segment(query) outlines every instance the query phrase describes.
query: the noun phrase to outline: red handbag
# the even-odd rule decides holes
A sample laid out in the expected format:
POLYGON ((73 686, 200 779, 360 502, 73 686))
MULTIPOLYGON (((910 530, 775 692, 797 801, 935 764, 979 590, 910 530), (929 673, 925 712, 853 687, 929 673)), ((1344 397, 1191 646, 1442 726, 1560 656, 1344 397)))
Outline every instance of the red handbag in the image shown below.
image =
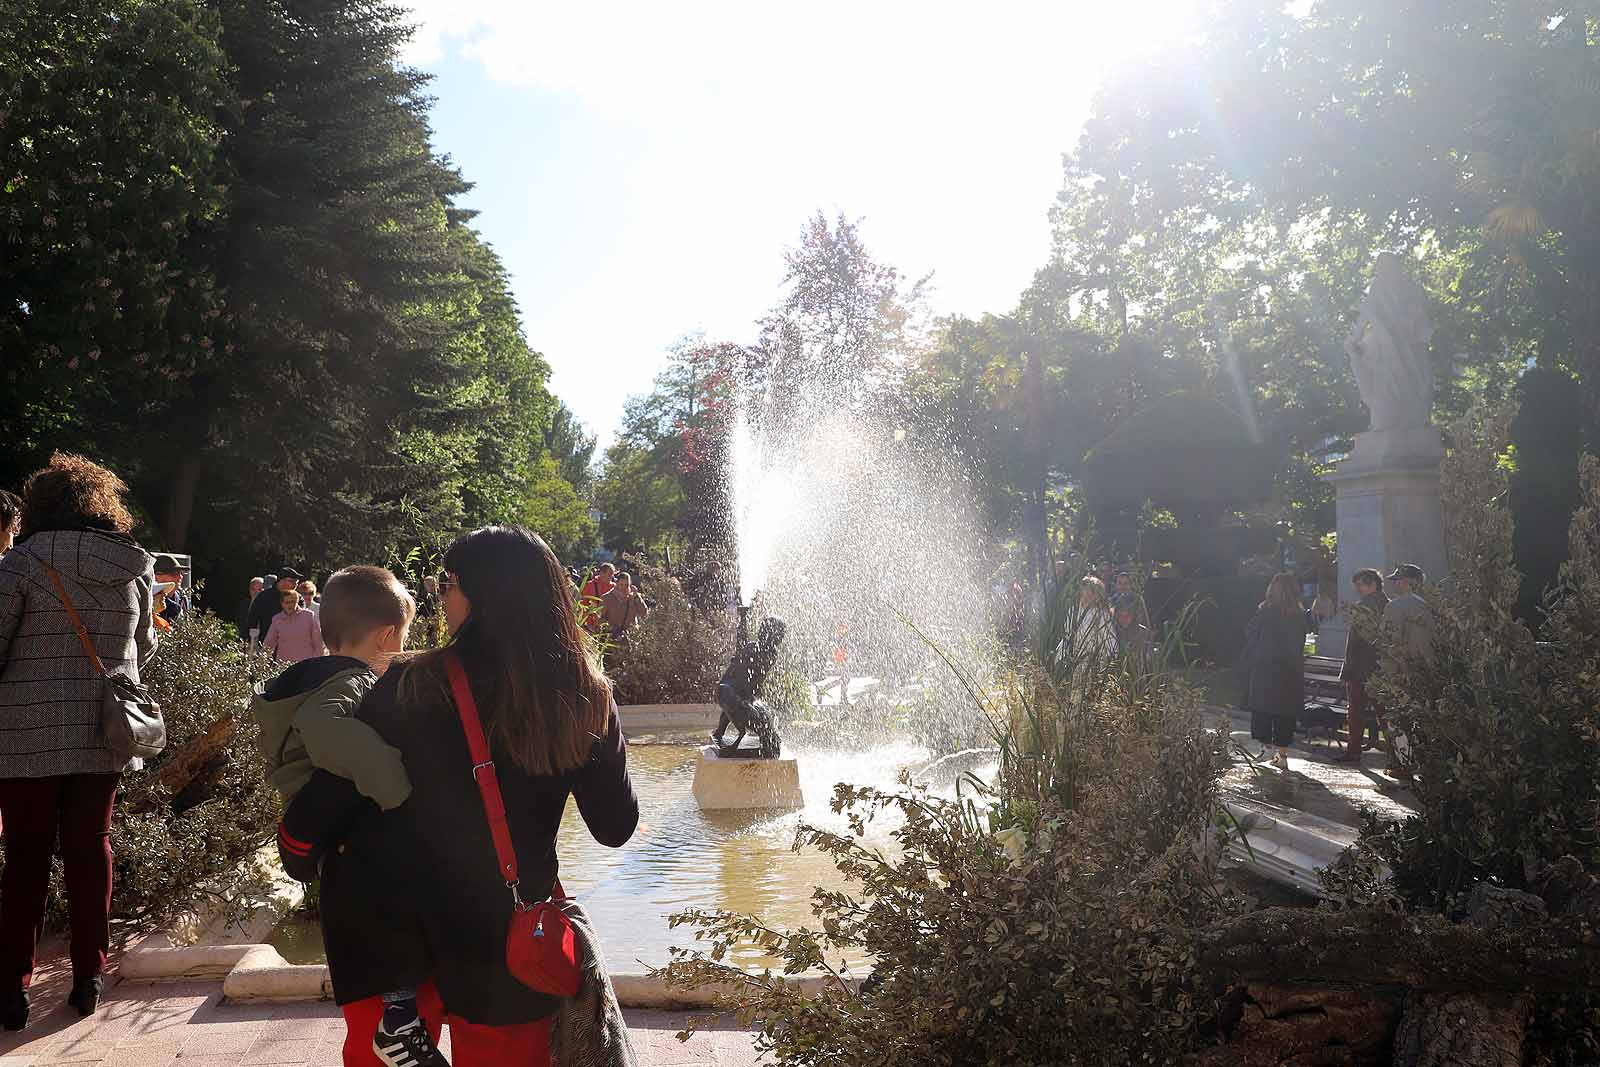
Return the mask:
POLYGON ((455 654, 446 654, 445 661, 458 714, 464 730, 473 762, 472 775, 479 789, 498 860, 499 870, 515 904, 506 940, 506 964, 513 977, 537 992, 562 997, 576 996, 581 984, 574 927, 559 905, 568 899, 558 877, 549 900, 528 904, 521 897, 517 861, 495 768, 465 671, 455 654))

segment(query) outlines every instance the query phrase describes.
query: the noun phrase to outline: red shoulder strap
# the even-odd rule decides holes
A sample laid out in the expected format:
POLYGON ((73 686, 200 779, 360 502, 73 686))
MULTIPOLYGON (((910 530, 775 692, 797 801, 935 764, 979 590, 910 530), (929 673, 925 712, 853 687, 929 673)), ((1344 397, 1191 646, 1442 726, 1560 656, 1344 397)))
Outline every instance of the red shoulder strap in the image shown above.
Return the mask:
MULTIPOLYGON (((500 873, 520 905, 520 895, 516 892, 519 881, 517 860, 495 767, 467 676, 457 656, 451 652, 444 657, 457 711, 464 731, 473 763, 472 774, 479 790, 495 849, 500 873)), ((552 892, 552 899, 566 899, 564 891, 558 878, 552 892)))

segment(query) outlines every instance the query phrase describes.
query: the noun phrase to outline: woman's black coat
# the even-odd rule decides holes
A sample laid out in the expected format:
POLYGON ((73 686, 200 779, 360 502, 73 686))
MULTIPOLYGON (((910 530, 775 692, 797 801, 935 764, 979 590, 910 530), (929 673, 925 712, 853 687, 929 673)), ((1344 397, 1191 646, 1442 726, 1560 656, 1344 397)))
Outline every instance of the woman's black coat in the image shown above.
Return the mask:
POLYGON ((1304 705, 1304 642, 1309 630, 1304 612, 1299 610, 1287 614, 1264 604, 1246 627, 1246 643, 1243 663, 1246 673, 1246 709, 1253 712, 1297 717, 1304 705))
MULTIPOLYGON (((285 815, 285 828, 299 839, 314 841, 342 833, 345 842, 327 855, 322 868, 322 908, 325 944, 336 1000, 342 1004, 387 992, 431 973, 448 1011, 474 1023, 506 1025, 535 1021, 556 1011, 557 1000, 530 990, 511 976, 505 965, 505 936, 514 904, 498 866, 466 742, 454 705, 444 694, 403 704, 396 698, 401 669, 391 669, 379 682, 356 713, 402 752, 414 789, 406 804, 384 815, 357 794, 344 814, 317 810, 348 783, 319 770, 285 815)), ((615 848, 629 840, 638 822, 638 806, 626 768, 626 744, 613 706, 605 738, 597 740, 586 765, 570 774, 542 777, 524 773, 490 740, 517 855, 523 899, 534 902, 548 896, 557 873, 556 835, 569 793, 596 841, 615 848)), ((470 654, 462 654, 470 680, 477 672, 470 654)))

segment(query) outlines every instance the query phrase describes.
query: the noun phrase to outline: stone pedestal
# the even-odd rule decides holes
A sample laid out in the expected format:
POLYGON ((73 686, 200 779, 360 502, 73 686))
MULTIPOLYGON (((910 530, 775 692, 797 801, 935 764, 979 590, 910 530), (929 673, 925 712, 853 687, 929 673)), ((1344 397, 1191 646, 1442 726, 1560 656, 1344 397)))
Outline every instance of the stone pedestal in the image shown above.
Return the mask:
POLYGON ((705 810, 756 809, 789 809, 804 807, 797 762, 792 756, 775 759, 721 758, 714 747, 706 746, 701 749, 696 766, 692 792, 698 805, 705 810))
MULTIPOLYGON (((1439 463, 1444 453, 1437 429, 1363 433, 1357 435, 1352 455, 1325 479, 1335 486, 1339 603, 1343 609, 1357 601, 1351 582, 1356 571, 1371 567, 1387 574, 1401 563, 1414 563, 1423 568, 1431 584, 1445 576, 1446 562, 1439 484, 1439 463)), ((1348 635, 1348 618, 1343 612, 1323 625, 1317 643, 1319 655, 1343 656, 1348 635)))

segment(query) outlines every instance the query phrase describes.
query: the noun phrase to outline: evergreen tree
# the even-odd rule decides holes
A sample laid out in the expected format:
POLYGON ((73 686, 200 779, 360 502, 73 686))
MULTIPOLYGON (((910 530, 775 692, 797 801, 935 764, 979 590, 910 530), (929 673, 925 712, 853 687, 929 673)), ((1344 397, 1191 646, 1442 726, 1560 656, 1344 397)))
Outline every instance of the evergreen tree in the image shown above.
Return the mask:
POLYGON ((14 485, 60 444, 104 455, 130 476, 131 440, 182 391, 193 369, 210 358, 220 299, 195 237, 223 210, 225 190, 216 177, 221 115, 231 102, 217 14, 198 0, 3 0, 0 4, 0 322, 0 420, 7 446, 0 454, 0 485, 14 485))
POLYGON ((352 561, 393 561, 468 524, 551 515, 578 551, 588 512, 544 460, 552 409, 546 364, 523 337, 502 265, 455 202, 470 186, 429 144, 424 75, 397 62, 408 30, 401 7, 364 0, 141 0, 43 0, 6 7, 0 26, 0 111, 6 179, 0 213, 24 253, 0 262, 0 336, 7 382, 0 417, 13 462, 0 476, 13 483, 51 447, 68 447, 102 456, 128 478, 153 521, 140 533, 159 546, 193 551, 205 572, 229 585, 281 558, 321 568, 352 561))

